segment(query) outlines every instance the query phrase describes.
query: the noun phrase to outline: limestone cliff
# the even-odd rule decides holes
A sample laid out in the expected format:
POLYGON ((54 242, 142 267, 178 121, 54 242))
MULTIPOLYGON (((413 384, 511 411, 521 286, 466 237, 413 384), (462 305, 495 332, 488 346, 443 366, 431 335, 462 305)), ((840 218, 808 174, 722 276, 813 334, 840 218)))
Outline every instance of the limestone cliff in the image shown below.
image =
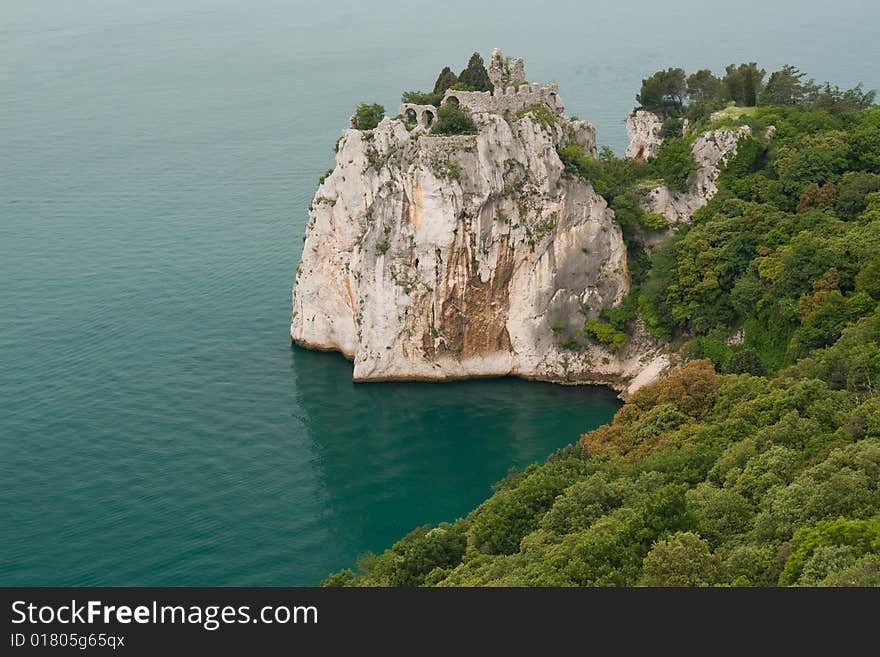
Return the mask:
POLYGON ((589 123, 565 117, 554 86, 522 85, 493 92, 462 94, 455 101, 472 107, 476 135, 436 136, 429 134, 430 110, 413 108, 409 118, 385 119, 373 130, 346 129, 339 143, 334 170, 321 182, 311 206, 302 256, 293 293, 291 339, 306 347, 339 351, 354 361, 354 380, 439 379, 507 375, 575 383, 593 382, 625 387, 631 380, 650 380, 645 363, 656 357, 648 372, 666 365, 656 345, 639 329, 623 350, 612 350, 582 336, 584 319, 596 317, 602 308, 618 303, 629 289, 625 243, 609 208, 588 182, 565 177, 556 147, 574 142, 595 154, 595 131, 589 123), (531 111, 537 101, 544 109, 531 111))
POLYGON ((627 118, 625 124, 629 142, 625 152, 625 157, 641 160, 645 160, 655 156, 662 141, 660 134, 662 120, 654 113, 644 110, 634 110, 627 118))
POLYGON ((751 133, 749 126, 742 126, 735 129, 721 129, 708 131, 698 136, 692 148, 692 156, 696 164, 697 168, 688 181, 688 189, 684 192, 679 192, 664 186, 654 187, 649 193, 646 210, 663 214, 671 225, 690 221, 692 214, 707 203, 717 192, 716 181, 725 163, 735 154, 740 138, 751 133))
MULTIPOLYGON (((664 214, 671 226, 690 221, 692 214, 707 203, 717 192, 716 181, 724 165, 735 153, 740 138, 751 133, 749 126, 741 126, 734 129, 723 129, 711 130, 698 135, 692 147, 692 157, 698 167, 688 181, 688 188, 683 193, 662 185, 651 188, 644 205, 646 211, 664 214)), ((627 117, 626 126, 629 142, 625 152, 625 157, 644 160, 656 156, 663 141, 660 135, 663 120, 655 114, 644 110, 635 110, 627 117)), ((667 236, 667 231, 644 236, 646 245, 649 249, 667 236)), ((686 119, 683 126, 686 133, 688 124, 686 119)))

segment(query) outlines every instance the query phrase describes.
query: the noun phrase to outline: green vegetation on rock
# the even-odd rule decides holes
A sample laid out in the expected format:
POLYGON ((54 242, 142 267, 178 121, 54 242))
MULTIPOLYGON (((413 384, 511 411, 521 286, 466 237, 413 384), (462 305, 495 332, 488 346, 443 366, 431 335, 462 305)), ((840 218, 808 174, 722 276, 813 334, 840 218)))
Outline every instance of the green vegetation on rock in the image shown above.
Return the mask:
POLYGON ((600 343, 615 349, 620 349, 627 345, 628 336, 623 332, 616 329, 612 325, 596 319, 586 321, 584 328, 584 334, 600 343))
POLYGON ((493 88, 482 58, 476 51, 470 58, 467 67, 457 76, 447 65, 442 69, 435 82, 432 91, 428 92, 420 91, 407 91, 402 94, 401 101, 405 103, 440 106, 445 92, 450 88, 466 91, 491 91, 493 88))
MULTIPOLYGON (((692 123, 706 121, 713 112, 724 111, 727 117, 734 115, 741 116, 750 108, 758 106, 796 106, 825 111, 834 114, 843 114, 863 109, 874 103, 875 92, 863 92, 861 84, 850 90, 842 90, 828 83, 820 85, 793 66, 785 65, 767 78, 767 73, 755 63, 728 64, 722 77, 717 76, 706 68, 687 75, 681 68, 672 68, 658 72, 644 79, 636 98, 641 108, 654 113, 667 120, 687 117, 692 123)), ((678 136, 675 132, 676 122, 664 123, 662 137, 678 136)))
POLYGON ((430 132, 436 135, 461 135, 476 134, 477 130, 471 116, 470 110, 463 106, 453 103, 446 103, 437 110, 438 120, 433 125, 430 132))
POLYGON ((358 130, 371 130, 375 128, 385 115, 385 107, 379 104, 375 104, 360 103, 357 108, 355 114, 355 124, 358 130))
MULTIPOLYGON (((744 348, 757 355, 770 373, 834 342, 848 325, 873 312, 878 300, 874 282, 880 245, 880 223, 872 221, 872 195, 880 180, 880 170, 869 165, 872 155, 854 157, 852 133, 869 132, 880 111, 874 107, 838 117, 821 110, 791 106, 758 108, 748 119, 777 127, 773 140, 745 137, 718 181, 719 193, 684 226, 652 253, 650 270, 641 289, 640 305, 648 328, 660 337, 706 338, 715 332, 726 336, 744 328, 744 348)), ((721 351, 718 357, 706 353, 720 370, 728 366, 721 351)))
POLYGON ((691 174, 697 169, 691 153, 692 141, 684 137, 670 137, 663 141, 656 156, 652 159, 652 165, 656 175, 664 180, 667 186, 674 190, 685 191, 688 187, 688 180, 691 174))
POLYGON ((544 103, 539 103, 523 108, 516 113, 517 118, 522 118, 529 114, 534 121, 546 128, 552 127, 558 123, 559 119, 544 103))

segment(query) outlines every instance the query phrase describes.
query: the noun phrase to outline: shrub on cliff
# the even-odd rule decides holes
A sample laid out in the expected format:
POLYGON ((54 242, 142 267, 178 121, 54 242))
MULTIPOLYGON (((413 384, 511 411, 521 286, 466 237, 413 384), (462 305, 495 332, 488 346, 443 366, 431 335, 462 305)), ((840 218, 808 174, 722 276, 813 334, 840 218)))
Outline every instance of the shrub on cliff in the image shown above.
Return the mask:
POLYGON ((610 324, 594 319, 586 322, 584 326, 584 333, 589 337, 613 349, 621 349, 626 346, 628 339, 626 334, 616 329, 610 324))
POLYGON ((618 196, 632 192, 637 182, 650 174, 650 167, 644 162, 631 159, 617 157, 609 148, 604 147, 600 150, 598 159, 588 156, 580 144, 570 143, 558 149, 557 153, 564 167, 566 175, 579 177, 592 183, 596 192, 600 194, 610 203, 618 196))
POLYGON ((375 128, 385 115, 385 108, 380 104, 372 103, 374 104, 360 103, 357 108, 355 114, 355 123, 358 130, 371 130, 375 128))
POLYGON ((459 135, 476 134, 477 130, 475 125, 471 117, 469 109, 458 104, 448 102, 438 109, 438 119, 431 129, 431 134, 442 135, 459 135))
POLYGON ((661 213, 646 213, 641 218, 641 225, 650 230, 657 231, 668 229, 669 225, 667 218, 661 213))
POLYGON ((659 136, 663 139, 671 137, 679 137, 683 135, 684 121, 679 117, 675 116, 671 116, 664 120, 659 133, 659 136))
POLYGON ((432 105, 439 106, 440 102, 442 98, 442 94, 437 94, 429 92, 415 91, 404 91, 401 96, 401 102, 419 105, 432 105))
POLYGON ((602 173, 599 163, 595 159, 591 158, 584 152, 583 147, 578 144, 572 143, 558 149, 557 153, 563 165, 565 173, 570 176, 576 176, 593 183, 598 192, 601 193, 598 188, 597 183, 601 177, 602 173))
POLYGON ((686 191, 688 184, 688 178, 697 168, 692 156, 690 141, 682 137, 664 139, 657 154, 650 163, 656 175, 664 180, 670 188, 680 191, 686 191))
POLYGON ((558 117, 543 103, 538 103, 526 107, 517 111, 516 115, 518 119, 522 118, 528 114, 535 121, 546 128, 549 128, 558 123, 558 117))

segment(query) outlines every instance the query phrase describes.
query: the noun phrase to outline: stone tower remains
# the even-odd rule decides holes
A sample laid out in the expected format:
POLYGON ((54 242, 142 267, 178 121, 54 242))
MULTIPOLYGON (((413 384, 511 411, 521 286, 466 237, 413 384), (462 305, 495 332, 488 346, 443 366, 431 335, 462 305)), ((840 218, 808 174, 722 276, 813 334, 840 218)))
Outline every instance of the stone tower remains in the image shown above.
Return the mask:
POLYGON ((524 70, 524 63, 522 58, 505 58, 502 52, 499 48, 495 48, 492 53, 488 69, 488 74, 491 82, 496 89, 503 89, 509 86, 517 87, 526 81, 524 70))

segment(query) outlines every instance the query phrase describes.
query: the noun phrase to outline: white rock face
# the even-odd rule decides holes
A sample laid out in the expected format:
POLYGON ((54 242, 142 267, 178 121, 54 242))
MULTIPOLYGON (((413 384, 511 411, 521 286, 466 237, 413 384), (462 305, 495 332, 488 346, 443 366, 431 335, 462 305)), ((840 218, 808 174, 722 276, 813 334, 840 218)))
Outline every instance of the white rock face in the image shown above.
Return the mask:
POLYGON ((566 178, 555 147, 575 141, 595 155, 595 130, 590 124, 561 117, 552 125, 543 125, 528 114, 521 118, 485 113, 473 115, 480 132, 473 136, 435 137, 386 117, 374 131, 346 130, 338 150, 335 169, 321 184, 312 203, 303 252, 293 292, 292 340, 306 347, 339 351, 354 361, 354 380, 420 379, 427 380, 506 375, 574 383, 604 383, 623 389, 660 353, 658 346, 640 329, 622 351, 610 350, 582 336, 583 322, 621 300, 629 288, 625 243, 606 203, 587 182, 566 178), (580 341, 581 349, 564 348, 566 341, 580 341))
POLYGON ((655 156, 662 142, 660 135, 662 124, 660 117, 653 113, 645 110, 636 110, 629 115, 626 120, 626 129, 629 140, 625 153, 625 157, 640 160, 645 160, 655 156))
MULTIPOLYGON (((688 189, 685 193, 672 190, 666 186, 660 186, 650 190, 646 204, 646 211, 662 213, 672 225, 690 221, 692 214, 707 203, 717 192, 716 180, 727 160, 735 154, 740 138, 751 133, 749 126, 742 126, 736 129, 725 129, 706 132, 698 137, 692 149, 692 156, 698 168, 692 175, 688 182, 688 189)), ((665 237, 665 232, 651 238, 655 242, 665 237)))

